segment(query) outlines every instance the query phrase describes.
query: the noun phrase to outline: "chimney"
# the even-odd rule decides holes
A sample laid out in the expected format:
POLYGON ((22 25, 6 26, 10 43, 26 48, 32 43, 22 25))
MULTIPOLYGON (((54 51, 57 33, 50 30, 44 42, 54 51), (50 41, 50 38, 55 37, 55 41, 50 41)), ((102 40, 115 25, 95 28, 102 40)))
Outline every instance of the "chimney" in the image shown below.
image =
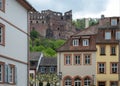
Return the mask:
POLYGON ((103 15, 101 15, 101 19, 104 19, 106 17, 103 15))
POLYGON ((89 26, 89 18, 85 18, 85 28, 88 28, 89 26))

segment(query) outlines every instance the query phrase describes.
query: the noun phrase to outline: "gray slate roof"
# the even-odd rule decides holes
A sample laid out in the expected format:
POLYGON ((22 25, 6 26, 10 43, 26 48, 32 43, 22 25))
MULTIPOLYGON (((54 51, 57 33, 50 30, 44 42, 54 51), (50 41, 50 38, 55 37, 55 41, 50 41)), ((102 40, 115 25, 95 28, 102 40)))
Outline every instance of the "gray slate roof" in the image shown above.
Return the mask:
POLYGON ((40 57, 41 53, 42 52, 31 52, 30 55, 30 61, 38 61, 40 57))
POLYGON ((55 58, 51 57, 53 58, 48 57, 44 57, 41 59, 40 66, 57 66, 57 58, 53 57, 55 58))

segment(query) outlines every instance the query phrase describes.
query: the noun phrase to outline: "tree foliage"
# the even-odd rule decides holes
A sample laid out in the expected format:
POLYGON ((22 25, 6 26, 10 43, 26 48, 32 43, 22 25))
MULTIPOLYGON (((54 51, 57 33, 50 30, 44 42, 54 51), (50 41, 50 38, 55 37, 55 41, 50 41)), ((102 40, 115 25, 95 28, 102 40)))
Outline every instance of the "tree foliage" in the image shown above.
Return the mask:
POLYGON ((53 39, 39 38, 36 38, 32 41, 31 39, 30 44, 30 51, 33 52, 43 52, 44 56, 51 57, 55 57, 56 55, 56 49, 58 48, 65 43, 65 40, 59 40, 61 39, 57 40, 53 39))
MULTIPOLYGON (((85 18, 83 18, 81 19, 74 20, 72 21, 73 25, 77 28, 75 29, 84 29, 85 27, 85 18)), ((93 18, 89 18, 89 26, 90 26, 94 25, 98 23, 98 19, 93 18)))

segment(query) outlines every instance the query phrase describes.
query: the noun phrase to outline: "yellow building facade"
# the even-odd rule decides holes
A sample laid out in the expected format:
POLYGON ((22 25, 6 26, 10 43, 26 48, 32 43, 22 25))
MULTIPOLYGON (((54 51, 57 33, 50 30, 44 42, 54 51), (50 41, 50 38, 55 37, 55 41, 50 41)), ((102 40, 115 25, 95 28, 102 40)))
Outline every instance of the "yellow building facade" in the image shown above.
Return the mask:
MULTIPOLYGON (((119 85, 116 86, 118 86, 120 86, 120 84, 118 83, 119 79, 119 77, 118 72, 116 73, 112 73, 112 63, 118 63, 119 61, 119 46, 117 44, 113 46, 115 46, 115 55, 111 55, 111 47, 114 45, 110 44, 106 44, 104 45, 105 47, 105 55, 101 55, 101 48, 100 50, 101 46, 102 45, 98 44, 95 46, 97 47, 96 58, 96 86, 111 86, 115 86, 117 85, 111 85, 113 84, 112 83, 114 84, 114 82, 118 84, 119 85), (101 73, 99 72, 100 68, 99 70, 99 65, 100 63, 104 63, 105 65, 104 66, 105 70, 104 68, 104 73, 101 73), (100 84, 101 82, 101 85, 100 84), (104 84, 106 85, 103 85, 104 84)), ((118 70, 118 68, 116 69, 118 70)))

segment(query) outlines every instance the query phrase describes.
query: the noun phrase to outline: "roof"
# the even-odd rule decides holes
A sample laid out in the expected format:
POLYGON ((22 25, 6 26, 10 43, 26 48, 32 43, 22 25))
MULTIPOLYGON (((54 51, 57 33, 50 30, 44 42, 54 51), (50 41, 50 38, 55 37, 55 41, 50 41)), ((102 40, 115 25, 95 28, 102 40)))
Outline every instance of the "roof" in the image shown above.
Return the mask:
POLYGON ((40 66, 57 66, 57 58, 53 57, 49 58, 51 57, 43 57, 41 60, 40 66))
POLYGON ((28 58, 32 61, 38 61, 40 57, 41 53, 42 52, 30 52, 30 58, 28 58))
POLYGON ((95 36, 97 33, 98 32, 97 25, 93 25, 95 26, 91 26, 83 30, 76 34, 71 36, 64 45, 57 49, 58 52, 67 52, 67 51, 71 52, 76 51, 74 52, 81 51, 79 52, 90 51, 96 51, 95 43, 96 39, 95 41, 95 36), (91 40, 90 38, 91 44, 92 46, 87 47, 83 47, 82 45, 75 47, 76 46, 72 46, 72 40, 75 38, 79 38, 79 39, 83 37, 90 37, 91 35, 91 40))
POLYGON ((97 34, 97 29, 98 31, 97 26, 98 25, 93 25, 95 26, 91 26, 83 30, 79 30, 81 31, 76 34, 72 36, 77 36, 90 35, 97 34))
POLYGON ((25 8, 30 11, 35 11, 37 10, 33 7, 32 6, 27 0, 15 0, 17 1, 25 8))

